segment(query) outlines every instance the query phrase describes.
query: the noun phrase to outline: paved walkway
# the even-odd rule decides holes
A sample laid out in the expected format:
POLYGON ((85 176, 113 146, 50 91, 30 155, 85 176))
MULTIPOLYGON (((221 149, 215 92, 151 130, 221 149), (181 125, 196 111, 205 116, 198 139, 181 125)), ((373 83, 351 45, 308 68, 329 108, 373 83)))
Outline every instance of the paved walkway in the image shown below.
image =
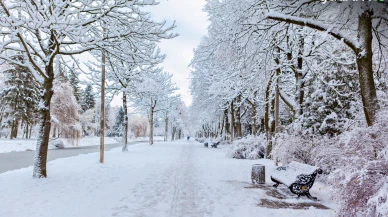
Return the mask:
MULTIPOLYGON (((0 153, 0 174, 5 172, 23 168, 33 165, 34 155, 35 157, 35 151, 25 151, 23 152, 0 153)), ((95 152, 99 152, 99 145, 95 146, 90 146, 78 147, 62 149, 49 149, 48 154, 48 162, 59 158, 63 158, 75 156, 82 154, 86 154, 95 152)), ((117 143, 113 144, 105 145, 105 151, 108 151, 114 148, 120 147, 123 144, 117 143)), ((128 145, 132 145, 140 142, 129 142, 128 145)))

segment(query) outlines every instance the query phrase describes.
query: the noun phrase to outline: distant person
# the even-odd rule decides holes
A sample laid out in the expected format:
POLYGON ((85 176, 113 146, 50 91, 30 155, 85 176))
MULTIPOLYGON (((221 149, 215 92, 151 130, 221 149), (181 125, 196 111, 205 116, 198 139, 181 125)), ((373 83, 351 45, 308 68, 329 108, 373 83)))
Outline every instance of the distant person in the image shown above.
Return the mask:
POLYGON ((187 136, 187 140, 189 141, 190 137, 191 136, 187 136))

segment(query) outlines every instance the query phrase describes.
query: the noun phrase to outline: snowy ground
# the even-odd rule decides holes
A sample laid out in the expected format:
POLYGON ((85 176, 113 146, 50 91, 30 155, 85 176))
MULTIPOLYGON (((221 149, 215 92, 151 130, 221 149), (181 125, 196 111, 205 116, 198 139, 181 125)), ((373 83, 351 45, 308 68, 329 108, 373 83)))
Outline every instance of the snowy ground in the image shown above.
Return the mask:
MULTIPOLYGON (((0 153, 16 152, 25 151, 31 151, 36 149, 37 139, 15 139, 11 140, 6 138, 1 138, 0 141, 0 153)), ((100 137, 85 137, 80 140, 79 146, 91 146, 98 145, 100 141, 100 137)), ((105 137, 105 144, 112 144, 117 143, 119 142, 115 139, 110 137, 105 137)), ((51 145, 48 147, 51 149, 57 148, 51 145)), ((67 147, 71 147, 72 146, 66 145, 67 147)))
POLYGON ((96 153, 55 160, 48 163, 48 179, 31 179, 32 167, 0 174, 0 216, 15 217, 13 216, 46 217, 91 216, 95 217, 122 216, 154 216, 179 217, 224 216, 248 216, 275 217, 279 216, 296 217, 308 216, 325 217, 334 216, 333 203, 328 199, 330 191, 317 182, 311 191, 312 195, 316 196, 322 201, 314 203, 306 199, 296 199, 288 195, 285 187, 275 191, 270 185, 269 176, 274 164, 268 160, 237 160, 226 157, 226 147, 222 146, 218 149, 206 149, 200 143, 183 141, 178 142, 158 143, 150 147, 146 144, 140 144, 129 147, 129 152, 123 153, 118 148, 106 153, 105 161, 102 165, 97 162, 100 154, 96 153), (257 188, 250 184, 251 165, 257 163, 266 164, 267 178, 267 184, 257 188), (303 208, 292 209, 283 204, 293 204, 295 208, 299 204, 321 204, 331 208, 327 209, 320 209, 308 206, 303 208))

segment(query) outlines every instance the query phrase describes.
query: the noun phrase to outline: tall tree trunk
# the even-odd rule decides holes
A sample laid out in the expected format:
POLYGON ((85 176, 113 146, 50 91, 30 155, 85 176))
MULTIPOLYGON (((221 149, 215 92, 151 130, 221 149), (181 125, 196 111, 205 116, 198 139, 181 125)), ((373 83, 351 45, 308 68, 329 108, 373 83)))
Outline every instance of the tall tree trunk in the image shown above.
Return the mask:
POLYGON ((257 110, 255 101, 256 97, 256 91, 254 94, 253 101, 247 100, 248 102, 251 106, 252 110, 252 115, 251 113, 252 117, 251 134, 252 135, 256 136, 257 128, 257 119, 256 114, 257 116, 257 110))
POLYGON ((228 115, 228 109, 225 109, 224 112, 224 116, 225 122, 224 120, 225 126, 225 139, 226 141, 229 134, 230 136, 230 125, 228 115))
MULTIPOLYGON (((102 60, 101 79, 101 94, 100 121, 100 163, 104 163, 104 138, 105 118, 105 68, 106 60, 105 51, 102 51, 102 60)), ((105 28, 104 31, 105 33, 105 28)))
MULTIPOLYGON (((275 60, 278 65, 278 66, 275 71, 276 73, 276 78, 275 83, 276 81, 275 94, 275 100, 274 104, 275 108, 274 115, 275 123, 274 121, 275 127, 274 125, 275 142, 276 140, 276 135, 278 131, 279 123, 279 112, 280 110, 279 105, 280 101, 279 86, 279 78, 281 70, 279 64, 279 56, 278 57, 277 55, 275 60)), ((302 70, 302 66, 303 60, 301 56, 302 54, 303 56, 303 51, 300 51, 300 57, 299 56, 298 59, 298 68, 300 65, 300 70, 302 70), (300 58, 300 62, 299 63, 299 58, 300 58)), ((300 103, 300 108, 302 108, 303 98, 304 93, 303 88, 303 86, 301 92, 303 92, 302 96, 301 94, 300 96, 302 97, 300 103)), ((281 51, 279 47, 277 49, 277 53, 281 54, 280 53, 281 51)), ((304 43, 303 41, 303 45, 304 47, 304 43)))
POLYGON ((235 136, 235 116, 234 107, 234 103, 232 100, 230 108, 231 120, 231 141, 233 141, 235 136))
POLYGON ((171 141, 174 141, 175 139, 176 127, 174 127, 176 126, 172 127, 172 134, 171 141))
POLYGON ((126 94, 127 93, 123 92, 123 102, 124 118, 124 144, 122 150, 123 152, 128 151, 128 146, 127 148, 128 140, 128 116, 127 99, 126 94))
POLYGON ((24 138, 28 139, 29 137, 29 124, 27 120, 26 124, 25 133, 26 137, 24 138))
POLYGON ((272 83, 272 81, 274 74, 272 74, 267 86, 266 91, 266 99, 265 112, 264 121, 267 139, 268 140, 267 151, 266 156, 269 158, 272 151, 272 145, 273 131, 274 121, 270 121, 270 116, 272 112, 274 104, 273 101, 275 101, 271 99, 271 90, 270 90, 272 83))
POLYGON ((31 138, 32 129, 34 125, 32 124, 31 124, 29 132, 29 137, 27 138, 31 138))
POLYGON ((225 116, 224 118, 225 113, 224 115, 223 113, 221 126, 220 133, 220 137, 223 138, 224 134, 224 128, 225 116))
POLYGON ((150 100, 151 104, 150 109, 149 119, 150 131, 149 140, 149 144, 150 146, 153 145, 154 142, 153 137, 154 127, 153 121, 154 109, 152 96, 150 100))
POLYGON ((39 108, 41 119, 37 144, 33 169, 33 178, 43 178, 47 177, 47 171, 46 167, 48 146, 50 134, 51 126, 50 105, 53 94, 53 84, 54 76, 53 61, 49 61, 51 62, 46 66, 46 72, 47 78, 44 79, 43 86, 42 96, 40 105, 44 105, 39 108))
POLYGON ((167 142, 168 138, 168 113, 166 110, 165 117, 165 130, 164 137, 164 141, 167 142))
POLYGON ((372 64, 372 59, 373 55, 372 48, 372 18, 373 12, 370 10, 366 10, 359 16, 358 21, 358 32, 357 39, 358 37, 359 46, 356 51, 357 63, 359 74, 359 80, 364 111, 365 116, 368 126, 372 126, 375 119, 376 112, 378 108, 378 103, 374 79, 372 64))
POLYGON ((215 137, 217 138, 218 137, 221 130, 221 123, 219 119, 218 121, 217 128, 216 129, 216 133, 215 137))
POLYGON ((14 132, 15 124, 15 120, 12 120, 11 130, 10 135, 10 136, 11 141, 14 137, 14 132))
POLYGON ((304 42, 304 39, 302 35, 299 35, 299 48, 297 61, 296 80, 296 100, 295 100, 297 105, 296 112, 298 117, 299 116, 303 114, 303 107, 302 107, 304 99, 304 89, 305 81, 304 83, 303 64, 304 42))
POLYGON ((241 118, 241 96, 240 94, 237 98, 237 102, 236 117, 236 136, 241 138, 242 137, 242 133, 241 118))

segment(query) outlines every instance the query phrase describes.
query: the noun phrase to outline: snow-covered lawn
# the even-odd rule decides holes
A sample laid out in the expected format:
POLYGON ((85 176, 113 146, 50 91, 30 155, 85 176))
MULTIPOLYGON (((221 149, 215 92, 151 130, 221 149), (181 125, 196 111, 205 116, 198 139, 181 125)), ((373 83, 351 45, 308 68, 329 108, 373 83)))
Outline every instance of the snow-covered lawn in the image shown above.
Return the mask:
MULTIPOLYGON (((32 167, 0 174, 0 216, 15 217, 46 217, 91 216, 96 217, 121 216, 178 217, 225 216, 248 217, 252 216, 271 217, 300 217, 304 216, 327 217, 334 216, 335 211, 331 209, 322 210, 310 207, 303 209, 277 209, 260 206, 261 202, 276 201, 295 204, 312 203, 307 199, 297 199, 286 196, 285 200, 276 199, 287 191, 284 187, 274 191, 269 180, 270 173, 273 168, 273 162, 268 160, 239 160, 226 157, 226 147, 222 146, 218 149, 204 148, 202 144, 191 141, 180 141, 175 142, 157 143, 151 147, 144 143, 130 146, 128 152, 122 153, 120 148, 116 148, 105 154, 105 164, 98 164, 99 154, 95 153, 68 158, 58 159, 48 163, 48 179, 32 179, 32 167), (250 181, 251 166, 256 163, 260 163, 266 165, 267 184, 259 188, 252 188, 250 181)), ((329 198, 329 192, 321 183, 316 183, 311 191, 312 195, 319 198, 321 204, 333 208, 333 203, 329 198)))
MULTIPOLYGON (((0 153, 16 152, 25 151, 31 151, 36 149, 37 139, 14 139, 12 140, 4 138, 0 138, 0 153)), ((100 137, 85 137, 80 140, 79 145, 80 146, 90 146, 99 145, 100 141, 100 137)), ((119 143, 116 139, 109 137, 105 137, 105 144, 109 145, 110 144, 119 143)), ((49 144, 49 149, 53 149, 57 147, 50 145, 49 144)), ((73 146, 67 145, 65 143, 65 147, 71 147, 73 146)))

